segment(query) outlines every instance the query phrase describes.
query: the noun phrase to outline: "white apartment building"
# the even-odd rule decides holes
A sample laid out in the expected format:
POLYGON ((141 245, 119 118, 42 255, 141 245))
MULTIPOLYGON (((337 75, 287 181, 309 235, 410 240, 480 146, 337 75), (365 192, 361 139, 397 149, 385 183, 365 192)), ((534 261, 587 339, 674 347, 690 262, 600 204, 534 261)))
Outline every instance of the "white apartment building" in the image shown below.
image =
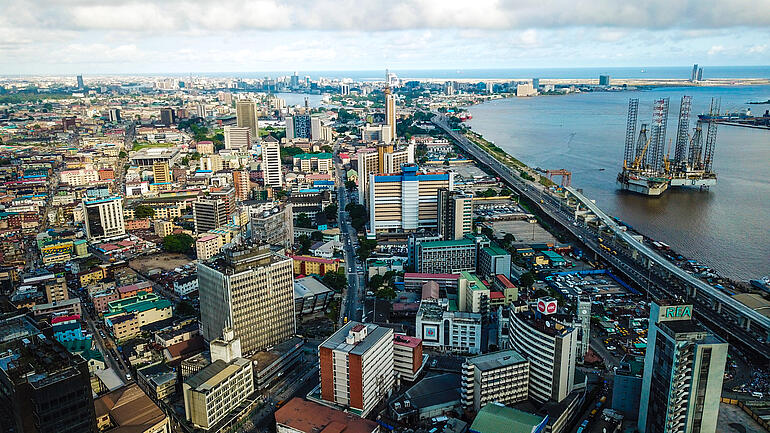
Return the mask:
POLYGON ((514 350, 504 350, 468 358, 463 365, 462 374, 462 394, 463 406, 477 412, 488 403, 496 402, 508 405, 527 399, 530 362, 514 350))
POLYGON ((251 129, 248 127, 226 126, 224 127, 225 149, 246 150, 250 148, 252 140, 254 139, 251 134, 251 129))
POLYGON ((384 398, 390 395, 394 382, 393 330, 375 325, 350 321, 319 346, 321 389, 321 398, 326 401, 347 408, 364 417, 384 398))
POLYGON ((270 187, 279 188, 283 186, 283 181, 281 161, 280 150, 280 143, 273 138, 269 137, 262 141, 262 165, 263 177, 265 185, 270 187))
POLYGON ((481 352, 481 325, 482 317, 480 313, 454 312, 447 311, 446 306, 435 300, 428 299, 422 301, 416 317, 416 337, 421 339, 424 346, 431 347, 441 350, 451 352, 477 354, 481 352))

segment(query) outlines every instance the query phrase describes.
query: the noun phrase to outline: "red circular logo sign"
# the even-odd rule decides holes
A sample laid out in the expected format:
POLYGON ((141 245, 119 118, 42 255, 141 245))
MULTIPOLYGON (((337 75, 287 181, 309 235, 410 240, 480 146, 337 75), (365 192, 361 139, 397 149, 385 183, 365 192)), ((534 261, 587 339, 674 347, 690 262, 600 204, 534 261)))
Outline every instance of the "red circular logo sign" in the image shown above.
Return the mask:
POLYGON ((538 310, 541 312, 546 312, 546 305, 544 301, 540 300, 538 303, 538 310))
POLYGON ((547 313, 551 314, 555 312, 557 308, 557 306, 556 302, 551 302, 547 304, 547 313))

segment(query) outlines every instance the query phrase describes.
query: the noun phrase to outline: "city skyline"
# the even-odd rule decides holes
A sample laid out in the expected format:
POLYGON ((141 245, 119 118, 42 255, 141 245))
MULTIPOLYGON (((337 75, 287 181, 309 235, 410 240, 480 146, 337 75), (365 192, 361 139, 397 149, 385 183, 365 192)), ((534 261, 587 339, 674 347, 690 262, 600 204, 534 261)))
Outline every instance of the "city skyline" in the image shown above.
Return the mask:
POLYGON ((766 64, 770 34, 770 3, 758 2, 698 4, 688 1, 633 5, 598 2, 582 6, 554 0, 536 7, 524 2, 483 1, 479 3, 415 1, 353 3, 345 2, 294 2, 290 5, 270 0, 253 3, 236 1, 216 2, 119 2, 103 4, 85 0, 73 3, 10 1, 0 7, 0 69, 7 74, 90 73, 94 74, 135 73, 246 72, 251 71, 318 70, 438 69, 543 68, 563 66, 580 67, 676 66, 691 63, 732 66, 766 64))

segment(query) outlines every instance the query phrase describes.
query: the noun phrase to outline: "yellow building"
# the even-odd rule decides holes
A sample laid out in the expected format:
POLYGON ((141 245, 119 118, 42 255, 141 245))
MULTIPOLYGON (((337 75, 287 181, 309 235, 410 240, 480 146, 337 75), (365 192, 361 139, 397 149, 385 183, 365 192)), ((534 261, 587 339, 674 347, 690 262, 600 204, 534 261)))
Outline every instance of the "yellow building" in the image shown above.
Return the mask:
POLYGON ((105 272, 103 268, 95 268, 90 270, 86 271, 79 276, 79 280, 81 287, 85 287, 89 285, 103 280, 106 276, 105 272))
POLYGON ((311 256, 290 256, 293 260, 293 269, 295 275, 307 275, 314 274, 322 276, 329 272, 338 272, 343 261, 339 259, 329 259, 311 256))
POLYGON ((163 238, 172 234, 173 232, 173 228, 174 224, 172 222, 163 220, 158 220, 154 222, 154 228, 155 232, 158 237, 163 238))
POLYGON ((168 163, 166 162, 155 162, 153 165, 153 179, 155 184, 162 184, 171 183, 172 181, 168 163))
POLYGON ((108 304, 108 312, 104 314, 105 324, 110 328, 115 339, 120 340, 124 340, 137 335, 141 332, 141 326, 146 325, 170 318, 172 317, 172 306, 171 302, 165 299, 161 299, 157 294, 141 292, 135 296, 110 302, 108 304))
POLYGON ((221 236, 211 233, 207 233, 196 240, 196 250, 197 258, 202 261, 207 260, 219 253, 222 246, 223 245, 221 236))

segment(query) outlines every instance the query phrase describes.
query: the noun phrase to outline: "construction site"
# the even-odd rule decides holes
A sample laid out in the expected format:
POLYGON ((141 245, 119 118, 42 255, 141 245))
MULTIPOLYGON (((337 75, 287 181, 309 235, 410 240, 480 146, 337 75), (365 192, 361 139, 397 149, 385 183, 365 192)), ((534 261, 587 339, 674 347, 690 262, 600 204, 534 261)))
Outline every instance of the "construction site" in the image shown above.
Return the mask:
POLYGON ((669 114, 669 98, 662 98, 654 101, 651 125, 642 122, 637 136, 639 98, 633 98, 629 100, 623 167, 617 178, 622 189, 650 196, 659 196, 671 187, 686 187, 704 189, 716 184, 717 177, 713 169, 713 162, 717 131, 717 122, 710 120, 719 115, 720 99, 712 98, 708 116, 702 116, 690 134, 690 118, 692 98, 686 95, 681 98, 678 123, 672 157, 671 150, 673 140, 666 141, 667 126, 669 114))

